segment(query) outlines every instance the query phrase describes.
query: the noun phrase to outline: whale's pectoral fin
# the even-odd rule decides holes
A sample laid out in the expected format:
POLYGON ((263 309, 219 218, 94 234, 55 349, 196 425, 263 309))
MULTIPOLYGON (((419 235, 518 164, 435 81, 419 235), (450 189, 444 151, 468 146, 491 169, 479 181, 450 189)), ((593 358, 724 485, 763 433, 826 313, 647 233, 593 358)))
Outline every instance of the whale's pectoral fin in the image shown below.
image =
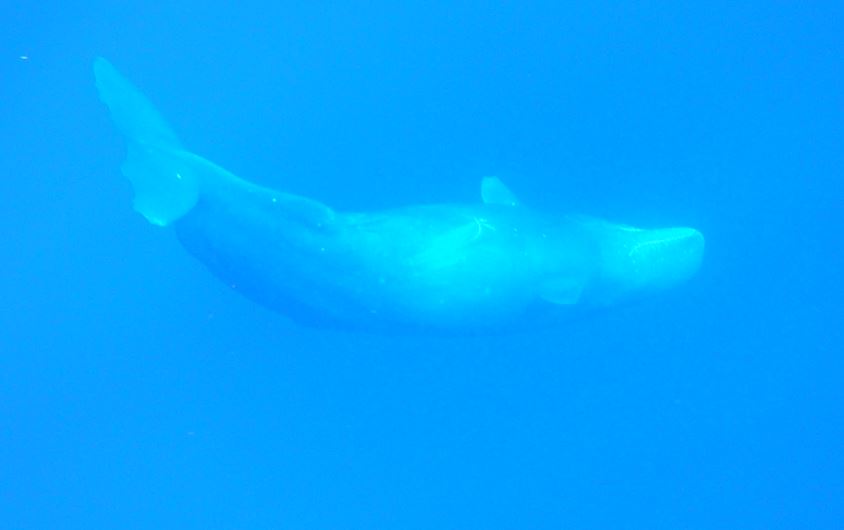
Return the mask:
POLYGON ((484 177, 481 184, 481 193, 484 204, 490 204, 512 206, 518 206, 519 202, 513 193, 496 177, 484 177))
POLYGON ((555 278, 547 281, 540 287, 540 297, 546 301, 556 305, 573 305, 578 303, 581 297, 584 286, 582 281, 573 277, 563 277, 561 278, 555 278))

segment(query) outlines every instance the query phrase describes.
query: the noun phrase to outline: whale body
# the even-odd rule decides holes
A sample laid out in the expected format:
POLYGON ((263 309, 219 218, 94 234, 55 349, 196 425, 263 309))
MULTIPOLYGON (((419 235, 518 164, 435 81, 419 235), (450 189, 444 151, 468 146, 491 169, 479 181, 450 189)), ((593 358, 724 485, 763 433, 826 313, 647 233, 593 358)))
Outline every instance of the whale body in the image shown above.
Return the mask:
POLYGON ((99 57, 94 64, 97 88, 116 126, 126 139, 129 153, 121 171, 133 184, 135 209, 154 225, 174 227, 181 244, 215 275, 249 298, 304 324, 390 332, 416 330, 453 332, 495 330, 538 325, 583 308, 606 306, 676 286, 693 276, 700 266, 705 242, 700 232, 691 228, 640 229, 587 216, 551 214, 528 208, 496 177, 482 179, 481 198, 476 204, 443 204, 412 206, 377 212, 340 212, 312 199, 251 184, 185 148, 151 103, 107 61, 99 57))

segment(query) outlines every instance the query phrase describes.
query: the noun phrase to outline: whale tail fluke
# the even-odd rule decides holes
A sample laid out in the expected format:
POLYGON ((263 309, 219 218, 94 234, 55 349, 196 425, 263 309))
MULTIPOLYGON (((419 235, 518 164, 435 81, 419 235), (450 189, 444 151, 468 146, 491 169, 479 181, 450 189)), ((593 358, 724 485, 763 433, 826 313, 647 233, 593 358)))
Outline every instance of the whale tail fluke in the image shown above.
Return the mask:
POLYGON ((200 175, 208 170, 206 161, 182 149, 181 145, 176 135, 147 98, 127 80, 104 58, 97 58, 94 63, 94 73, 100 98, 108 107, 115 125, 127 139, 128 151, 126 160, 122 166, 122 172, 131 181, 134 191, 134 208, 153 224, 165 226, 186 214, 196 204, 199 193, 200 175))

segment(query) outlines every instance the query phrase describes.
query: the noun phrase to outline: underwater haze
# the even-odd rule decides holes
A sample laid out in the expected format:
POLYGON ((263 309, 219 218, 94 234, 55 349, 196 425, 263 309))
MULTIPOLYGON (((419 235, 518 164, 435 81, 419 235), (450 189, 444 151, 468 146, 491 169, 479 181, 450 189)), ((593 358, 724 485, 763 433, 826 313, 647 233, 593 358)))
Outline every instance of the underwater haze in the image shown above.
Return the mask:
POLYGON ((48 2, 0 6, 0 529, 776 529, 844 527, 844 292, 840 275, 844 262, 844 4, 763 2, 236 2, 48 2), (706 236, 706 254, 696 277, 670 291, 513 333, 467 335, 391 334, 308 327, 246 299, 184 251, 172 230, 151 225, 132 208, 132 188, 120 169, 127 147, 97 95, 92 65, 105 56, 155 104, 189 149, 260 185, 317 199, 340 210, 373 211, 415 204, 480 202, 480 179, 495 175, 531 209, 586 214, 640 227, 691 226, 706 236))

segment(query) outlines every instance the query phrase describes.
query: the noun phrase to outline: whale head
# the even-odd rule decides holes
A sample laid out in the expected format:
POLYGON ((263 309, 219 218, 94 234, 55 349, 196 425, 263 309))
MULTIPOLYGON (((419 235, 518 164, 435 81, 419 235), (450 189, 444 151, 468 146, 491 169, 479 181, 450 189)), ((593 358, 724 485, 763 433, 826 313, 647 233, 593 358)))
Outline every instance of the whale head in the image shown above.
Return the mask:
MULTIPOLYGON (((556 304, 567 305, 578 303, 603 306, 668 289, 683 283, 695 275, 700 267, 704 251, 704 237, 697 229, 683 227, 652 229, 643 229, 580 215, 567 215, 565 221, 577 227, 586 241, 590 241, 594 252, 590 276, 587 280, 577 274, 566 274, 545 279, 540 289, 542 298, 556 304)), ((482 180, 482 195, 484 203, 517 208, 520 203, 513 193, 496 177, 488 177, 482 180)), ((564 252, 564 261, 570 266, 574 261, 571 252, 564 252)), ((552 253, 554 262, 560 258, 559 254, 552 253)))
POLYGON ((703 235, 696 229, 685 227, 654 229, 642 229, 588 218, 583 224, 592 234, 597 243, 598 257, 598 267, 587 295, 590 303, 597 305, 606 305, 675 287, 689 280, 699 270, 703 257, 705 244, 703 235))

